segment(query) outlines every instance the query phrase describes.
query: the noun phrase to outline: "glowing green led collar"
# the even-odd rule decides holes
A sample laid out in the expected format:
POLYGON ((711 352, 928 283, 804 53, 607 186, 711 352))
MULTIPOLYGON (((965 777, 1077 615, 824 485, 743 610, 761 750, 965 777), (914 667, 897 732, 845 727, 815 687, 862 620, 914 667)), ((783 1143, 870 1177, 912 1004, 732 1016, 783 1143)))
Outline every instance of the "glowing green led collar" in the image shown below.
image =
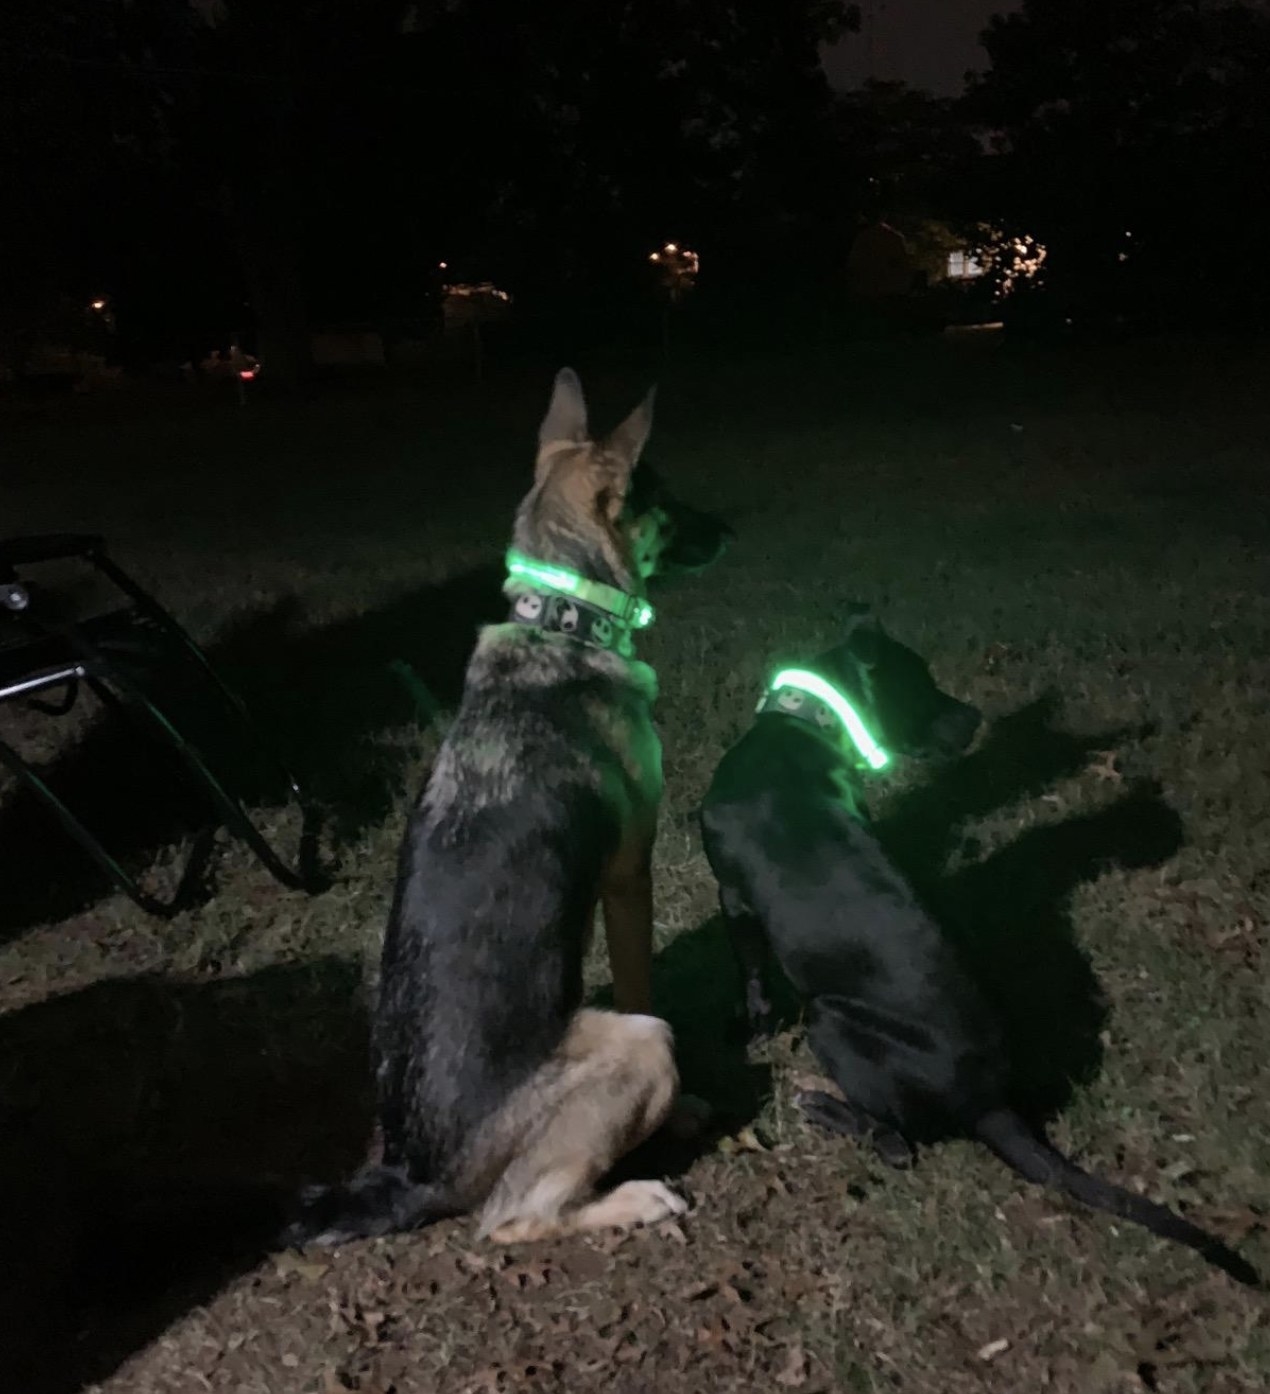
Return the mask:
POLYGON ((532 586, 570 596, 585 604, 603 610, 632 629, 642 629, 651 625, 655 617, 653 607, 643 598, 630 595, 615 587, 588 579, 564 567, 534 560, 512 550, 507 553, 506 560, 509 575, 532 586))
POLYGON ((822 703, 839 719, 863 760, 874 772, 885 768, 889 762, 888 754, 873 738, 852 705, 836 688, 818 675, 807 670, 790 668, 780 671, 772 681, 768 692, 774 693, 784 688, 792 688, 805 692, 822 703))

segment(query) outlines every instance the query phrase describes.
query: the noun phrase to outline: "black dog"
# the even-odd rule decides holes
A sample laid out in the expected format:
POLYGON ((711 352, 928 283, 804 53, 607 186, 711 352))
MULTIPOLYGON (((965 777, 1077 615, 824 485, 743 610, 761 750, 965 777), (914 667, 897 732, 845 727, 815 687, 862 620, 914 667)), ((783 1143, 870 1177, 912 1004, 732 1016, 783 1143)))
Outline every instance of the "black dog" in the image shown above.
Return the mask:
MULTIPOLYGON (((1005 1097, 1008 1067, 999 1026, 949 941, 871 833, 861 795, 864 759, 833 706, 795 687, 767 693, 755 724, 722 759, 701 811, 705 848, 720 889, 721 906, 744 970, 750 1026, 762 1026, 769 1013, 761 976, 769 947, 797 992, 810 1001, 808 1042, 845 1097, 810 1091, 798 1099, 803 1112, 819 1125, 853 1137, 869 1136, 881 1157, 895 1167, 912 1164, 911 1143, 957 1136, 977 1137, 1027 1181, 1057 1186, 1075 1198, 1193 1248, 1242 1283, 1259 1284, 1253 1267, 1220 1241, 1170 1210, 1084 1172, 1023 1121, 1005 1097)), ((940 691, 923 659, 884 633, 875 621, 856 615, 842 644, 818 660, 812 671, 842 694, 885 750, 895 754, 952 755, 967 747, 980 722, 979 712, 940 691)))

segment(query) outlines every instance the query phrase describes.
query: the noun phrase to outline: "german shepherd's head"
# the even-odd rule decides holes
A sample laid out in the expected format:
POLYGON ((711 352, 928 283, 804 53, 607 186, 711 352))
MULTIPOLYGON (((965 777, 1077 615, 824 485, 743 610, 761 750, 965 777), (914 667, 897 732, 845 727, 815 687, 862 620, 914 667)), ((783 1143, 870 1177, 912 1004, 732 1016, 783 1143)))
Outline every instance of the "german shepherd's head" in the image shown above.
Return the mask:
POLYGON ((654 388, 620 425, 600 441, 590 438, 586 404, 577 375, 566 367, 557 374, 548 411, 540 427, 534 485, 517 510, 512 546, 535 559, 565 566, 588 578, 615 586, 629 594, 642 594, 645 580, 674 571, 698 570, 714 561, 721 553, 732 530, 720 519, 679 502, 641 456, 652 425, 654 388))

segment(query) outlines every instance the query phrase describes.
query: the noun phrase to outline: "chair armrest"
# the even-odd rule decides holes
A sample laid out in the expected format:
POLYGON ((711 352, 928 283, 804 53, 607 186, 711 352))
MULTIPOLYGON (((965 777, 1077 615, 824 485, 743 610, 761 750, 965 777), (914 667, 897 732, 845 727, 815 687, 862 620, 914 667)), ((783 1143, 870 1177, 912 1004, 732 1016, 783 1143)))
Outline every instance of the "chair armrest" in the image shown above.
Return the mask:
POLYGON ((91 534, 44 534, 0 540, 0 569, 72 557, 84 557, 104 549, 104 537, 91 534))

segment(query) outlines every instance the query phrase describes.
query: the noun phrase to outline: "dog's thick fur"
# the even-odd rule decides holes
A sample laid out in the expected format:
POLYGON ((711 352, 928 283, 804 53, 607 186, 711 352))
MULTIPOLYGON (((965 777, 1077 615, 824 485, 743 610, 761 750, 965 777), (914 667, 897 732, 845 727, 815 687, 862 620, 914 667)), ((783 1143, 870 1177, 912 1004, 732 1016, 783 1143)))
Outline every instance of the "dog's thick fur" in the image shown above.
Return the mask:
MULTIPOLYGON (((686 1208, 660 1181, 632 1181, 596 1199, 592 1188, 615 1162, 667 1119, 677 1094, 670 1027, 651 1015, 652 902, 650 862, 662 789, 661 748, 652 720, 657 678, 646 664, 561 634, 508 622, 483 630, 468 669, 462 703, 407 828, 384 946, 373 1035, 384 1159, 346 1185, 312 1191, 286 1237, 292 1243, 339 1240, 420 1226, 441 1216, 478 1211, 480 1234, 499 1242, 538 1239, 580 1230, 652 1222, 686 1208), (598 902, 602 902, 617 1012, 582 1010, 582 969, 598 902)), ((560 372, 540 437, 534 485, 517 511, 513 547, 631 594, 642 594, 644 577, 663 566, 708 562, 721 546, 723 528, 675 501, 638 461, 651 425, 652 395, 602 444, 590 440, 580 385, 568 369, 560 372)))
MULTIPOLYGON (((751 1026, 761 1026, 769 1010, 761 974, 769 946, 792 985, 809 1003, 808 1043, 844 1097, 814 1091, 801 1096, 799 1103, 810 1119, 841 1134, 870 1138, 882 1159, 900 1167, 912 1163, 910 1143, 952 1136, 977 1137, 1019 1174, 1187 1245, 1243 1283, 1259 1282, 1252 1266, 1217 1239, 1169 1210, 1083 1171, 1025 1123, 1007 1102, 1008 1064, 998 1024, 946 936, 870 832, 855 764, 847 757, 840 735, 786 715, 765 712, 721 761, 702 808, 704 842, 719 887, 721 906, 743 967, 751 1026)), ((921 658, 885 634, 876 623, 857 616, 844 642, 812 666, 847 694, 885 746, 899 754, 954 754, 969 743, 980 720, 977 711, 940 692, 921 658)))

